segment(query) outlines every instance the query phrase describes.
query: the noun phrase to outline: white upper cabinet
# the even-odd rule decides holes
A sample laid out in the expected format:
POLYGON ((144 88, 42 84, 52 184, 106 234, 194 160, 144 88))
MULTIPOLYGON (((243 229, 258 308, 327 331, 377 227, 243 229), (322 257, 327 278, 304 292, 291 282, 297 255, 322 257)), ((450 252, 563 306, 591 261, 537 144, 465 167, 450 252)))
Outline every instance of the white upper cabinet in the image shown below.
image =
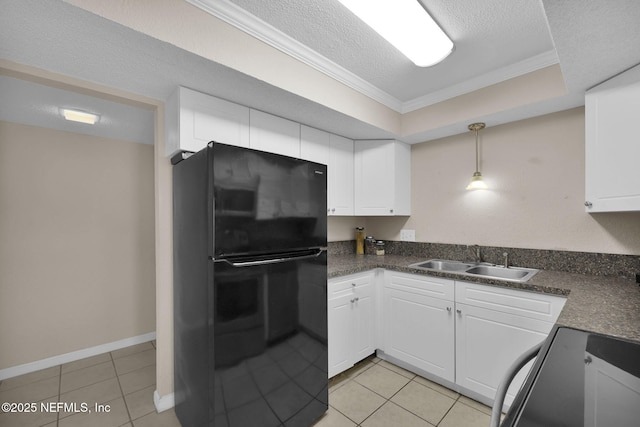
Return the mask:
POLYGON ((301 130, 301 158, 327 165, 328 175, 327 183, 328 187, 327 214, 338 216, 352 216, 354 211, 354 141, 349 139, 320 130, 302 125, 301 130))
POLYGON ((292 121, 256 110, 250 109, 250 148, 254 149, 287 156, 300 158, 300 124, 292 121))
POLYGON ((169 157, 180 151, 189 151, 196 152, 204 148, 208 142, 213 141, 239 146, 249 147, 249 108, 182 87, 178 88, 166 102, 166 146, 165 155, 169 157))
POLYGON ((301 125, 300 136, 301 136, 300 147, 300 158, 306 160, 329 165, 330 149, 330 133, 314 128, 303 125, 301 125))
POLYGON ((328 207, 331 211, 330 215, 350 216, 354 214, 354 141, 337 135, 330 135, 330 146, 331 146, 328 170, 329 176, 329 203, 328 207))
POLYGON ((410 145, 394 140, 357 140, 355 144, 355 216, 379 216, 410 215, 411 172, 410 145))
POLYGON ((197 152, 213 141, 304 159, 327 165, 327 214, 334 216, 379 216, 410 215, 410 146, 394 140, 355 141, 269 114, 179 86, 166 102, 166 156, 170 157, 181 151, 197 152))
POLYGON ((640 211, 640 168, 638 162, 640 158, 640 140, 638 136, 638 120, 640 116, 640 65, 629 70, 607 81, 587 92, 585 99, 586 140, 585 187, 586 192, 585 205, 588 212, 640 211))

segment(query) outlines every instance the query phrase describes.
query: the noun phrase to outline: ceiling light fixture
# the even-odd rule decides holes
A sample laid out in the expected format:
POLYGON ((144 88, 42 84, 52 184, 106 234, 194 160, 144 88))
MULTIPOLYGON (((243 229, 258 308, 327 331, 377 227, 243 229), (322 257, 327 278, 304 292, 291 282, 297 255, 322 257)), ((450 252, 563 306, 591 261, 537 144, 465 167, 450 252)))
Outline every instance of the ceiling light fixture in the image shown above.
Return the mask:
POLYGON ((471 181, 466 188, 467 190, 486 189, 488 188, 486 184, 483 180, 479 167, 479 152, 478 131, 485 128, 485 123, 474 123, 469 125, 468 124, 468 129, 475 132, 476 161, 476 170, 472 176, 471 181))
POLYGON ((68 109, 61 109, 63 116, 67 120, 89 124, 95 124, 98 119, 98 115, 81 111, 68 109))
POLYGON ((453 50, 454 44, 433 19, 418 0, 339 0, 342 4, 394 46, 419 67, 426 67, 434 65, 445 59, 453 50))

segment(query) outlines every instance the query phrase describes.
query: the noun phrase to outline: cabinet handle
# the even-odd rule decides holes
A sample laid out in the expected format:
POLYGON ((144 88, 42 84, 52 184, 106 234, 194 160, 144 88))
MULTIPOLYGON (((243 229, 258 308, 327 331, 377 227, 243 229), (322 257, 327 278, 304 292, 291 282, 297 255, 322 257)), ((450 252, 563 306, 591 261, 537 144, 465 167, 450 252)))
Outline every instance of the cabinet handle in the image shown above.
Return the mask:
POLYGON ((359 301, 359 297, 358 297, 351 299, 350 302, 353 303, 359 301))
POLYGON ((592 206, 592 203, 589 201, 585 201, 584 205, 589 208, 593 207, 592 206))
POLYGON ((356 286, 356 283, 351 283, 351 286, 354 287, 356 286))
POLYGON ((456 312, 461 315, 462 314, 462 310, 461 309, 457 309, 456 312))
POLYGON ((452 310, 452 308, 450 307, 446 307, 446 309, 450 314, 452 310))
POLYGON ((393 213, 394 211, 394 209, 390 209, 390 213, 393 213))

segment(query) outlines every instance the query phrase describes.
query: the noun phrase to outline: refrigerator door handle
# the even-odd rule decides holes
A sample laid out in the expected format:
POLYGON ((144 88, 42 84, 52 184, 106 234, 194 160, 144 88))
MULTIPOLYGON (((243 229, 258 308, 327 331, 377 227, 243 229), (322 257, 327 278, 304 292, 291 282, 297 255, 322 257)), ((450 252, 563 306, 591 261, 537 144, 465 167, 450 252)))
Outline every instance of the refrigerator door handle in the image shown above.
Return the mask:
POLYGON ((321 255, 326 249, 317 249, 311 252, 306 251, 301 254, 288 255, 284 256, 277 256, 273 258, 253 259, 246 260, 246 258, 237 260, 225 258, 216 260, 216 262, 224 262, 233 267, 247 267, 274 264, 283 262, 315 258, 321 255))

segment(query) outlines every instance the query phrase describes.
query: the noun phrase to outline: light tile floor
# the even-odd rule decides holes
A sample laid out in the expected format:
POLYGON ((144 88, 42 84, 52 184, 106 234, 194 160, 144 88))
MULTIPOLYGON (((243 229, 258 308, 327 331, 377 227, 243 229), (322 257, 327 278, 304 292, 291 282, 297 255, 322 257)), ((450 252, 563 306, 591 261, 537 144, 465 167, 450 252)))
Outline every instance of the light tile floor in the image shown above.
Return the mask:
MULTIPOLYGON (((153 393, 155 389, 156 353, 154 341, 134 346, 8 379, 0 382, 0 402, 35 403, 38 410, 28 413, 0 413, 0 427, 71 427, 75 426, 110 427, 131 426, 180 427, 173 409, 157 414, 153 401, 153 393), (70 405, 76 404, 77 412, 51 407, 50 411, 42 411, 41 403, 60 402, 70 405), (109 406, 109 412, 96 412, 95 404, 109 406), (82 412, 84 403, 91 412, 82 412)), ((370 357, 353 368, 331 379, 329 393, 329 411, 313 427, 390 427, 487 427, 492 409, 470 399, 378 358, 370 357)))
POLYGON ((331 379, 329 391, 329 411, 313 427, 387 427, 391 426, 408 427, 485 427, 489 425, 491 408, 376 357, 372 357, 358 364, 353 368, 331 379))
POLYGON ((0 427, 29 427, 33 426, 60 427, 86 426, 97 427, 143 426, 164 427, 179 427, 180 425, 173 410, 157 413, 153 402, 156 374, 156 355, 155 342, 152 341, 16 377, 0 381, 0 402, 31 403, 36 404, 36 411, 28 413, 5 413, 0 410, 0 427), (57 401, 67 405, 68 412, 64 407, 48 406, 48 410, 42 410, 41 403, 52 405, 57 401), (104 412, 96 411, 96 405, 103 405, 104 412))

